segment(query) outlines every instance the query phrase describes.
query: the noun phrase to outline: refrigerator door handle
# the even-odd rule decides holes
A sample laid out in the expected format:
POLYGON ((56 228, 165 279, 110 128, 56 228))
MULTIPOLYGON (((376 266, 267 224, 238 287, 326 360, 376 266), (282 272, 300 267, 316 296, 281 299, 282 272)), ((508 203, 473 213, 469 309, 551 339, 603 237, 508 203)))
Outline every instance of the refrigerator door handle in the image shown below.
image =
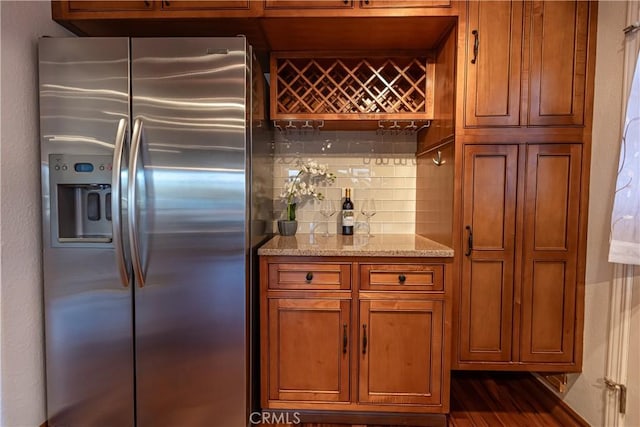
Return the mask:
POLYGON ((114 245, 116 256, 116 260, 122 285, 126 288, 130 285, 130 273, 125 256, 123 244, 121 217, 122 213, 122 203, 121 196, 122 192, 121 183, 121 169, 125 145, 125 141, 127 126, 127 122, 124 118, 119 120, 116 136, 112 165, 112 188, 111 193, 112 203, 111 207, 112 225, 112 240, 114 245))
POLYGON ((134 123, 132 134, 131 152, 129 161, 128 198, 128 215, 129 239, 132 262, 133 270, 136 282, 141 289, 144 286, 145 282, 141 260, 140 251, 140 247, 137 230, 137 206, 136 202, 137 178, 137 174, 143 127, 143 123, 141 119, 136 119, 134 123))

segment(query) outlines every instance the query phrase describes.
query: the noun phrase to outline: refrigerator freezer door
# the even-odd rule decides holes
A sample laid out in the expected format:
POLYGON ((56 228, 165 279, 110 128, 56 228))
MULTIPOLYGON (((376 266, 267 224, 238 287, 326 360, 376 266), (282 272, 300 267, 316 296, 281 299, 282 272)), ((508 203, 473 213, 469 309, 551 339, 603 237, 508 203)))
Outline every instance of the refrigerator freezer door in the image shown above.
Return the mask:
POLYGON ((144 287, 135 286, 137 418, 139 427, 186 426, 211 426, 238 427, 247 425, 247 248, 247 134, 246 87, 249 73, 245 38, 132 39, 132 118, 143 121, 139 170, 143 176, 135 178, 135 231, 139 243, 141 266, 145 279, 144 287))
POLYGON ((65 39, 45 38, 39 41, 39 70, 43 230, 43 259, 48 425, 53 426, 134 426, 132 311, 132 292, 121 279, 119 271, 120 261, 115 254, 112 232, 109 188, 113 189, 112 174, 108 171, 114 152, 119 127, 129 114, 129 43, 127 39, 74 38, 65 39), (78 230, 76 239, 61 239, 58 232, 52 232, 52 225, 75 222, 89 226, 99 222, 107 225, 100 232, 109 236, 101 239, 87 238, 78 230), (73 204, 74 210, 60 204, 73 204), (81 209, 84 202, 89 209, 81 209), (66 193, 77 196, 67 198, 66 193))

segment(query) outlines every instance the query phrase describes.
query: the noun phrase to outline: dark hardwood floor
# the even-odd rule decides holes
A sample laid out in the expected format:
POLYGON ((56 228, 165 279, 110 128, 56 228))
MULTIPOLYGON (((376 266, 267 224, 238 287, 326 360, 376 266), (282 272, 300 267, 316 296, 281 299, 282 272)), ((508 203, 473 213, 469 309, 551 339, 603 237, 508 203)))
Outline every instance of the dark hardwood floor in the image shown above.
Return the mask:
MULTIPOLYGON (((451 410, 448 419, 448 427, 582 427, 589 425, 577 416, 541 384, 528 373, 453 372, 452 376, 451 389, 451 410)), ((301 427, 349 427, 344 424, 327 424, 307 423, 301 427)), ((372 424, 366 426, 360 425, 351 425, 350 427, 384 427, 372 424)), ((383 426, 386 427, 409 427, 404 426, 383 426)))
POLYGON ((528 373, 517 373, 455 372, 453 376, 451 386, 451 409, 449 420, 449 427, 502 426, 506 427, 513 426, 526 427, 524 426, 557 427, 589 426, 587 424, 528 373))

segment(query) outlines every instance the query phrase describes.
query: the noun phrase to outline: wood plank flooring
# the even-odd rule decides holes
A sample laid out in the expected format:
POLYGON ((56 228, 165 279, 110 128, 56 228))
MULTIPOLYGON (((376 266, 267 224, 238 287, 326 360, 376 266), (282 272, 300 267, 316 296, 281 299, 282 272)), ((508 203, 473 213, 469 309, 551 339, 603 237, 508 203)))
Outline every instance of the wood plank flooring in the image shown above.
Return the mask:
MULTIPOLYGON (((522 373, 453 372, 452 376, 451 389, 451 410, 448 420, 449 427, 587 427, 587 423, 576 415, 535 379, 530 374, 522 373)), ((308 423, 300 426, 305 427, 383 427, 377 425, 357 425, 308 423)), ((385 426, 384 427, 409 427, 408 426, 385 426)))
POLYGON ((455 372, 452 378, 451 389, 451 409, 449 420, 449 427, 503 426, 507 427, 511 426, 568 427, 582 427, 588 425, 534 378, 530 374, 517 373, 455 372))

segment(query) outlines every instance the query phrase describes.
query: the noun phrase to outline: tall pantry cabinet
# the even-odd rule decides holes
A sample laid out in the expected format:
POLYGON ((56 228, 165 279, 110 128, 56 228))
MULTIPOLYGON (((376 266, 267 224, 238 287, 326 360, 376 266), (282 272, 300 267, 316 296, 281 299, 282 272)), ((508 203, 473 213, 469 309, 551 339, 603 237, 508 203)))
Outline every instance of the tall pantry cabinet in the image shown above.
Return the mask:
POLYGON ((470 1, 459 23, 456 125, 456 168, 454 210, 454 243, 459 274, 454 301, 454 369, 494 369, 505 370, 580 371, 582 362, 582 339, 587 206, 595 50, 596 3, 579 1, 470 1))

